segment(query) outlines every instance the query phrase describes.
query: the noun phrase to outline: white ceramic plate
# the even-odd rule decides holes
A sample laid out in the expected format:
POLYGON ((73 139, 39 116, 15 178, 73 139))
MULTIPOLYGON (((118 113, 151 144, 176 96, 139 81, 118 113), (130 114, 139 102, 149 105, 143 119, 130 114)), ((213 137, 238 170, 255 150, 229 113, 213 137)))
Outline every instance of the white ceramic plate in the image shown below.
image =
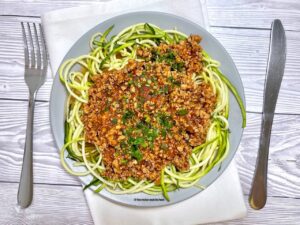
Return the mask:
MULTIPOLYGON (((114 24, 115 26, 111 35, 116 34, 126 27, 138 23, 145 22, 154 24, 164 29, 172 29, 176 27, 178 30, 186 34, 199 34, 203 39, 200 44, 212 58, 221 62, 221 70, 228 78, 237 89, 245 104, 244 95, 244 91, 241 79, 232 59, 222 45, 208 32, 203 28, 192 22, 174 15, 157 12, 135 12, 114 17, 103 22, 87 32, 77 41, 66 55, 62 61, 89 53, 89 41, 92 35, 98 32, 103 32, 109 27, 114 24)), ((103 189, 99 194, 104 197, 113 201, 126 205, 147 207, 167 205, 182 201, 204 191, 197 188, 192 187, 187 189, 180 189, 169 193, 170 201, 166 201, 162 195, 156 195, 154 196, 142 193, 122 195, 113 194, 103 189)), ((242 124, 242 117, 240 109, 233 95, 230 93, 230 105, 229 120, 231 133, 230 134, 230 151, 227 157, 223 162, 221 168, 218 166, 215 167, 198 182, 206 187, 213 183, 222 173, 227 167, 234 156, 240 142, 243 130, 241 126, 242 124)), ((50 103, 50 116, 52 129, 54 138, 60 150, 64 144, 64 123, 65 117, 64 109, 66 97, 66 90, 60 81, 57 73, 52 88, 50 103)), ((92 180, 92 176, 79 177, 83 184, 87 184, 92 180)), ((68 165, 72 168, 73 160, 66 159, 68 165)), ((73 168, 78 170, 84 168, 73 168)))

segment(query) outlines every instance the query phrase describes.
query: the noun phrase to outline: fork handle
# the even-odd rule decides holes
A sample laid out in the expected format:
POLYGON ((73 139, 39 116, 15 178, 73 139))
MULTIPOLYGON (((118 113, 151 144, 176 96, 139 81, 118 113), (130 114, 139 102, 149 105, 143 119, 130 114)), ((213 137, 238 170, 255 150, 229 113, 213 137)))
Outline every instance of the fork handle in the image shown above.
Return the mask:
POLYGON ((28 108, 27 123, 26 135, 24 153, 23 158, 23 162, 21 176, 19 185, 18 196, 18 205, 19 205, 23 208, 24 208, 28 207, 31 203, 33 195, 33 158, 32 154, 33 150, 33 134, 34 112, 34 108, 35 102, 36 92, 31 92, 30 91, 28 108))

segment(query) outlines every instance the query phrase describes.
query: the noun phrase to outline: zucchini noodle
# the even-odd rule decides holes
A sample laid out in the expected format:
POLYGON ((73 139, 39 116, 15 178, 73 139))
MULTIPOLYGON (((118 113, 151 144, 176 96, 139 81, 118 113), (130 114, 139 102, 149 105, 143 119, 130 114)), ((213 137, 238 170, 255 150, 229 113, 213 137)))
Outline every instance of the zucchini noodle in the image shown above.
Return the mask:
POLYGON ((65 128, 65 144, 61 150, 60 158, 63 166, 70 174, 77 176, 82 176, 91 175, 94 177, 90 184, 85 187, 95 186, 95 191, 98 192, 104 189, 115 194, 128 194, 142 192, 152 195, 161 194, 169 201, 168 192, 181 188, 197 187, 204 188, 198 184, 199 179, 205 175, 215 166, 221 163, 227 157, 229 150, 229 125, 228 121, 229 107, 229 91, 232 92, 240 106, 243 118, 243 128, 245 125, 245 110, 242 101, 233 85, 229 81, 219 70, 220 63, 212 58, 202 49, 202 59, 203 69, 200 74, 193 74, 192 78, 196 85, 205 82, 210 84, 214 93, 217 97, 217 101, 216 106, 211 118, 211 124, 208 130, 205 143, 198 146, 193 149, 189 162, 190 166, 189 170, 185 172, 181 172, 176 169, 174 165, 167 165, 161 172, 161 184, 156 184, 147 180, 139 180, 129 179, 125 181, 113 181, 100 176, 105 169, 103 161, 102 151, 99 147, 90 145, 86 146, 84 126, 81 120, 83 114, 82 105, 88 102, 88 91, 92 84, 91 78, 95 75, 100 74, 105 70, 118 70, 123 68, 131 59, 138 60, 136 50, 142 46, 147 48, 156 47, 161 43, 174 44, 186 39, 188 36, 176 30, 164 30, 152 24, 148 24, 140 23, 126 28, 113 37, 108 37, 114 26, 109 28, 103 33, 96 33, 89 42, 91 53, 70 59, 64 62, 59 69, 59 75, 68 92, 65 128), (85 171, 81 172, 73 171, 66 163, 66 157, 74 160, 74 168, 84 166, 85 171))

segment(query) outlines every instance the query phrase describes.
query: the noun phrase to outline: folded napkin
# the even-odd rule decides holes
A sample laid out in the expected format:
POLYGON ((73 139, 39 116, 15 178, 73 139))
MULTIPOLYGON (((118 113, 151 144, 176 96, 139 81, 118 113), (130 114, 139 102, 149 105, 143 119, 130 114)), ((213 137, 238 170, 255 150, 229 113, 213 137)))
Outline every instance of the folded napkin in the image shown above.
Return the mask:
MULTIPOLYGON (((128 225, 154 225, 171 225, 198 224, 209 223, 240 218, 246 216, 246 208, 236 166, 233 162, 216 181, 200 194, 179 203, 169 206, 150 208, 129 207, 117 204, 105 199, 89 190, 84 191, 95 225, 101 225, 119 224, 128 225)), ((53 75, 55 74, 64 56, 77 39, 94 26, 111 17, 117 15, 127 12, 138 11, 158 11, 176 14, 191 20, 207 28, 206 18, 201 7, 201 1, 197 0, 123 0, 112 0, 105 2, 101 2, 93 5, 59 10, 47 13, 42 16, 42 22, 44 29, 53 75)))

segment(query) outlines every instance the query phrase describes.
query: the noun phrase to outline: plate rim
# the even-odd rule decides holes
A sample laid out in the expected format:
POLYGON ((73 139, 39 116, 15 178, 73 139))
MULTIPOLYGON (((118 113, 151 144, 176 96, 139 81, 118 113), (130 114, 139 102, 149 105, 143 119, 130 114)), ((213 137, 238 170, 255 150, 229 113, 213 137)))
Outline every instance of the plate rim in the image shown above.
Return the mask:
MULTIPOLYGON (((49 111, 49 116, 50 122, 51 132, 54 138, 54 141, 58 151, 59 156, 60 155, 61 147, 59 144, 59 139, 58 135, 54 130, 53 121, 55 118, 53 110, 52 111, 54 102, 53 98, 55 90, 55 81, 59 80, 60 83, 59 73, 59 69, 66 59, 66 56, 69 55, 72 50, 82 38, 94 29, 103 23, 105 23, 113 19, 116 19, 128 16, 145 14, 160 15, 183 21, 185 23, 191 24, 201 30, 207 33, 208 36, 215 41, 225 54, 227 58, 233 66, 232 68, 237 76, 241 92, 238 91, 243 103, 246 110, 246 102, 244 85, 239 72, 230 54, 220 42, 217 38, 216 38, 205 28, 189 19, 170 13, 155 11, 145 11, 138 11, 130 12, 119 14, 115 16, 110 17, 104 20, 92 27, 88 30, 76 40, 65 54, 59 65, 57 72, 56 70, 54 76, 50 94, 49 111)), ((118 204, 123 205, 130 207, 141 207, 145 208, 162 207, 172 205, 189 199, 203 192, 217 180, 224 172, 229 166, 232 162, 236 154, 241 142, 242 136, 243 138, 244 129, 245 128, 241 127, 241 132, 238 138, 238 143, 235 149, 231 150, 235 153, 226 157, 230 160, 214 179, 207 185, 205 189, 199 191, 182 200, 172 202, 172 201, 167 202, 161 205, 144 205, 124 203, 108 197, 100 193, 96 193, 100 196, 108 200, 118 204)), ((88 184, 80 177, 76 177, 82 185, 88 184)), ((94 190, 96 189, 90 186, 89 190, 94 190)), ((224 75, 228 78, 226 74, 224 75)), ((131 195, 130 193, 126 195, 131 195)), ((210 171, 215 167, 214 166, 210 171)))

